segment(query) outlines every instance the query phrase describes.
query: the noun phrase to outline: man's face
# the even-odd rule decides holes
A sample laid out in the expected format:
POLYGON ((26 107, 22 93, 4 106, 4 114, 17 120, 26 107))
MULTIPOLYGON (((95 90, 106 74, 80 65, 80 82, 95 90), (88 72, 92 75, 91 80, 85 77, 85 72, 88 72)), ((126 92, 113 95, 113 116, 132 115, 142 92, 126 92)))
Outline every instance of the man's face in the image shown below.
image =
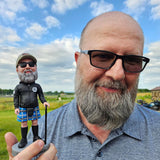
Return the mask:
POLYGON ((31 63, 29 62, 33 63, 34 62, 30 59, 24 59, 20 61, 18 66, 16 69, 16 70, 21 81, 22 82, 27 83, 31 83, 35 81, 38 77, 37 68, 36 64, 33 65, 27 64, 23 66, 23 65, 21 66, 20 64, 31 63))
MULTIPOLYGON (((129 73, 125 72, 123 68, 121 59, 117 59, 116 63, 108 70, 97 68, 90 64, 89 55, 83 54, 76 52, 75 57, 77 64, 77 71, 76 76, 75 85, 77 100, 78 105, 89 122, 103 126, 107 129, 113 129, 118 127, 124 123, 131 113, 133 109, 137 89, 139 73, 129 73), (105 125, 110 121, 111 121, 110 127, 105 125), (115 119, 115 123, 120 122, 120 124, 114 124, 112 123, 115 119), (101 123, 104 119, 105 122, 101 123)), ((143 38, 139 34, 139 30, 133 29, 132 31, 131 25, 126 27, 119 24, 118 26, 107 25, 103 24, 100 28, 97 22, 97 24, 91 26, 87 32, 84 39, 85 39, 81 47, 82 50, 104 50, 108 51, 113 52, 119 55, 142 55, 143 51, 143 38), (130 27, 128 31, 126 30, 130 27), (99 27, 100 29, 96 29, 99 27)))

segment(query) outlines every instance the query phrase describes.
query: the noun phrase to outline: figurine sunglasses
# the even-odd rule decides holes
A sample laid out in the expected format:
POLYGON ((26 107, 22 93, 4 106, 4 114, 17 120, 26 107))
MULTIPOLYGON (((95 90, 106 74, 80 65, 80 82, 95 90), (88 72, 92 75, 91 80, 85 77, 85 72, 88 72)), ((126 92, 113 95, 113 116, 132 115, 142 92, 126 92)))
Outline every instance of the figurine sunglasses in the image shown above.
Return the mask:
POLYGON ((23 62, 19 63, 19 65, 21 68, 25 68, 27 65, 27 63, 30 67, 34 67, 35 66, 35 62, 31 61, 29 62, 23 62))
POLYGON ((148 62, 149 64, 150 59, 146 57, 135 55, 118 55, 112 52, 100 50, 81 50, 81 53, 88 54, 90 58, 90 64, 95 67, 98 68, 109 70, 115 63, 117 59, 121 59, 122 61, 123 68, 126 72, 133 73, 138 73, 144 70, 144 69, 148 62))

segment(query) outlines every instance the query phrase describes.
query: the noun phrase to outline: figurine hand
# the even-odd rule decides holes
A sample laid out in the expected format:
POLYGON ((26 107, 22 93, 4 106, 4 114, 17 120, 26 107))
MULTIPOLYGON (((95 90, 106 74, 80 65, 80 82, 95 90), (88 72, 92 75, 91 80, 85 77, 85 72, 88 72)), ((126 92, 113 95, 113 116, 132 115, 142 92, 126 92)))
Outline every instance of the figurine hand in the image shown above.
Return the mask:
POLYGON ((18 115, 20 112, 19 108, 16 108, 15 110, 15 114, 18 115))
POLYGON ((43 105, 49 107, 50 107, 50 104, 48 102, 44 102, 43 105))
MULTIPOLYGON (((5 139, 7 144, 7 148, 9 156, 9 160, 18 160, 16 159, 30 160, 38 154, 42 149, 44 145, 44 142, 42 140, 38 140, 33 143, 22 151, 17 155, 14 157, 13 158, 12 151, 12 145, 13 145, 18 142, 15 135, 13 133, 9 132, 5 134, 5 139)), ((37 160, 47 160, 45 159, 57 160, 57 156, 56 155, 57 151, 53 144, 50 144, 50 145, 49 149, 40 156, 37 160)))

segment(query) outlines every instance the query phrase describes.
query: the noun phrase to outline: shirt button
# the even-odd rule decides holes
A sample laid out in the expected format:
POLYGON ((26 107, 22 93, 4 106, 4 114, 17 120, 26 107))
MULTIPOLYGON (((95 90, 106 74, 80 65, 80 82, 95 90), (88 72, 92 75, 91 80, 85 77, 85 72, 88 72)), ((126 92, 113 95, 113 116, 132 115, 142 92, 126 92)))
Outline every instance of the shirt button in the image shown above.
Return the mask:
POLYGON ((102 157, 102 154, 103 156, 101 149, 97 154, 98 157, 102 157))
POLYGON ((96 139, 94 138, 91 139, 93 140, 91 141, 96 142, 96 139))

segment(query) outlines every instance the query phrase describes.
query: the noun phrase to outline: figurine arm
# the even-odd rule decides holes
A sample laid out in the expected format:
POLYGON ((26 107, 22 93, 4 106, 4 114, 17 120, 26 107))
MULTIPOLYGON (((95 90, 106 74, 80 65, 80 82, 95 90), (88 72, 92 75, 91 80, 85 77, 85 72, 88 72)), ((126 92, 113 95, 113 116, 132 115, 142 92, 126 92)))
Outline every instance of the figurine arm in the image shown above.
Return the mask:
POLYGON ((17 85, 14 91, 14 105, 15 109, 19 108, 19 94, 18 87, 17 85))
POLYGON ((44 96, 43 91, 40 85, 38 85, 38 93, 40 101, 44 104, 45 101, 46 103, 46 100, 44 96))
POLYGON ((40 100, 43 104, 45 106, 50 107, 50 105, 46 100, 44 96, 43 91, 40 85, 38 85, 38 93, 40 100))

